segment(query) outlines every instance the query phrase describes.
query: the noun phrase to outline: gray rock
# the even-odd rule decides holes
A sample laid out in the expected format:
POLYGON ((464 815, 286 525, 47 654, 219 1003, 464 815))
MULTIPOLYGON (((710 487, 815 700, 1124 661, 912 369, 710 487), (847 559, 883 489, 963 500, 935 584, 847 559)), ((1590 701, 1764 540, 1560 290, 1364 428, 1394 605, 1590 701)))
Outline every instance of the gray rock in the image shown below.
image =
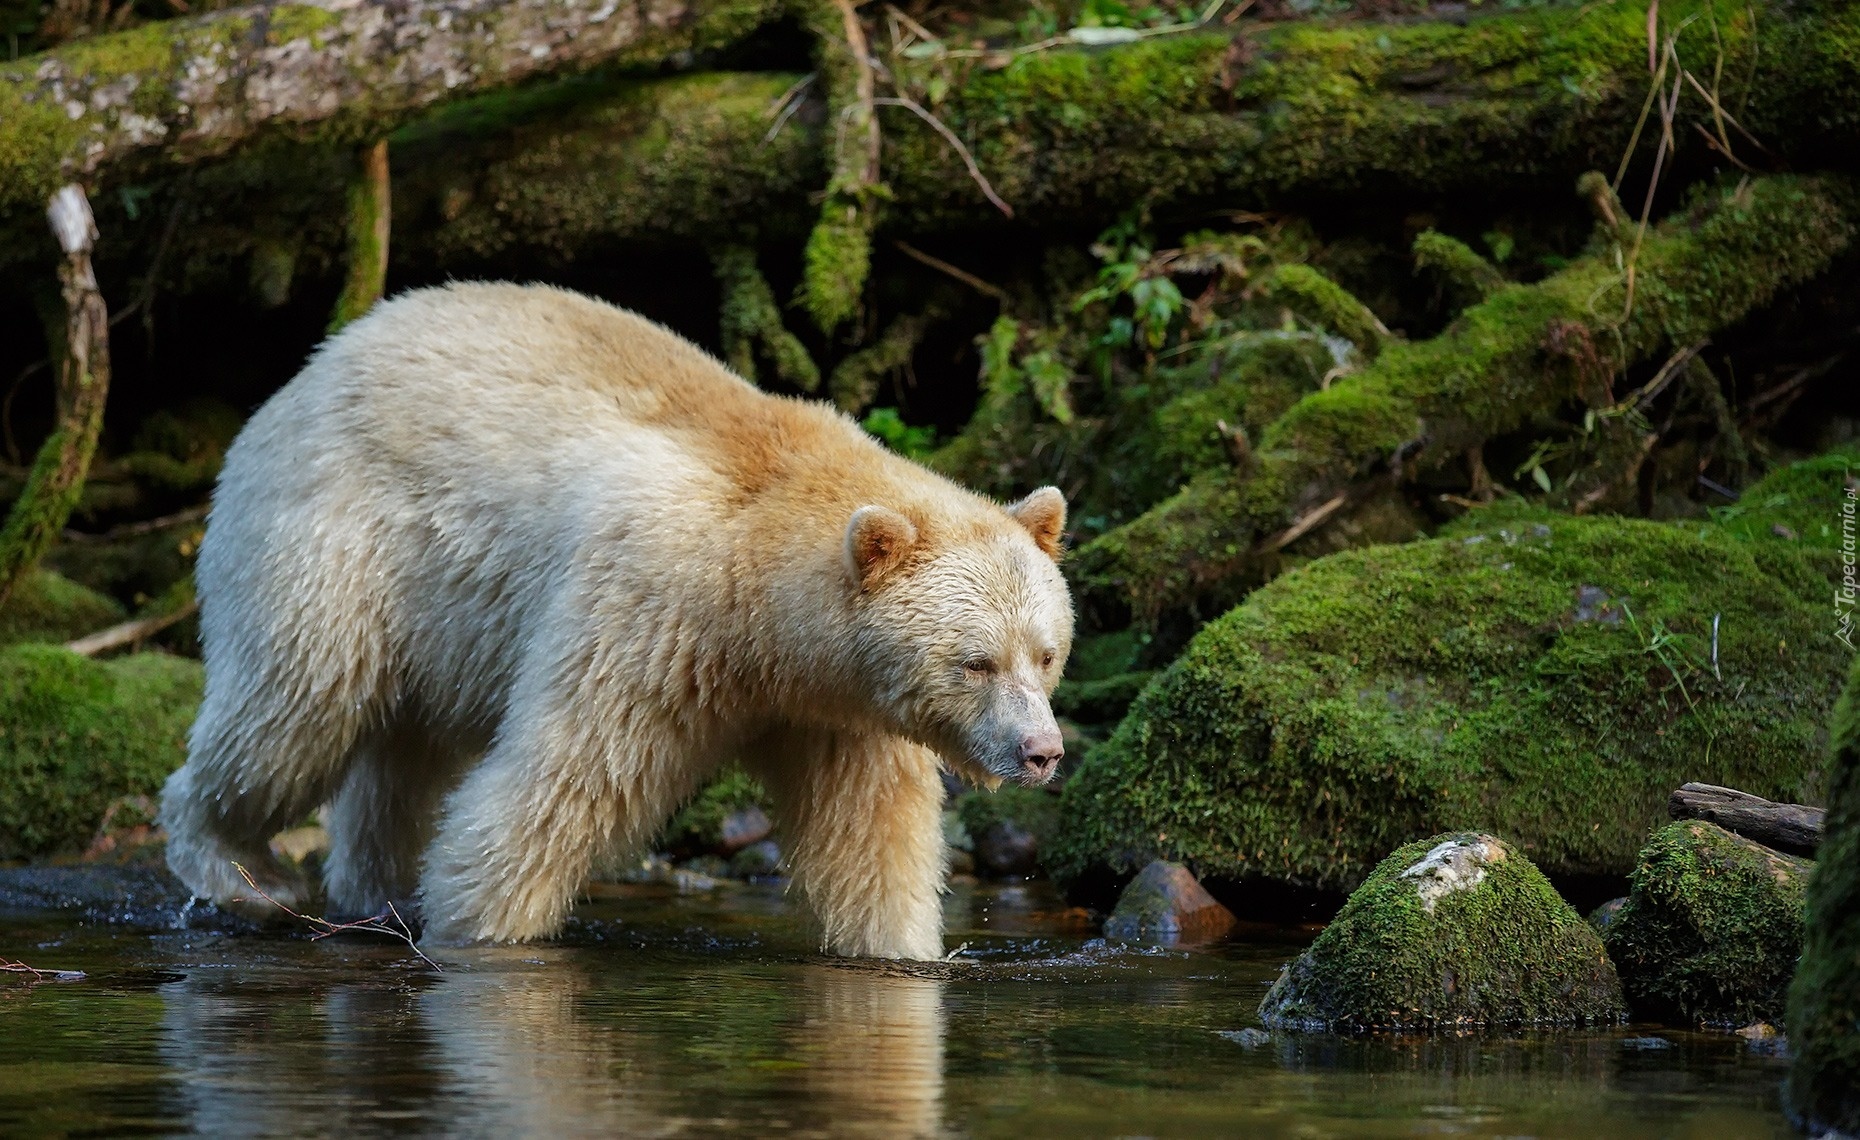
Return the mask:
POLYGON ((765 839, 772 833, 773 825, 764 811, 759 807, 751 805, 732 812, 723 818, 719 827, 718 852, 726 857, 765 839))

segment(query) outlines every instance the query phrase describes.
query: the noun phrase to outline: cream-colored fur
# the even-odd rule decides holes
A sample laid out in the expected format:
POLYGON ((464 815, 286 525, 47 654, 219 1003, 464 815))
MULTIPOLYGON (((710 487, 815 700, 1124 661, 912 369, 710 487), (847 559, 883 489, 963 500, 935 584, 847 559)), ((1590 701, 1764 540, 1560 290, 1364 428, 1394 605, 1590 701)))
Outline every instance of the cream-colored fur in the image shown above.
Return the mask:
POLYGON ((248 893, 231 865, 241 861, 284 902, 298 895, 265 850, 268 837, 327 800, 333 806, 326 883, 334 909, 366 914, 419 889, 429 939, 512 942, 555 932, 598 856, 638 848, 704 779, 733 758, 763 774, 777 799, 794 870, 836 953, 925 958, 941 955, 938 756, 977 779, 1046 779, 1058 746, 1048 698, 1069 650, 1072 610, 1056 565, 1064 502, 1049 488, 1005 509, 892 454, 824 405, 763 395, 684 340, 634 315, 559 289, 477 284, 418 291, 385 303, 330 342, 254 416, 228 454, 197 568, 208 684, 186 762, 162 795, 171 867, 199 895, 226 903, 248 893))

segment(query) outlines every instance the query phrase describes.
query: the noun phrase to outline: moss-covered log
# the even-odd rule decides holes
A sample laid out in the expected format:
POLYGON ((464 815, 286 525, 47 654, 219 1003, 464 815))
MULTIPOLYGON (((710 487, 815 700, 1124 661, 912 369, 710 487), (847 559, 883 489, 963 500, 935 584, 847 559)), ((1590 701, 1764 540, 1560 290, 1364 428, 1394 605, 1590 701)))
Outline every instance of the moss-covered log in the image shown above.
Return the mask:
POLYGON ((56 50, 0 65, 0 208, 42 198, 63 181, 115 175, 130 160, 189 161, 221 153, 269 133, 313 128, 326 136, 361 142, 426 107, 474 92, 603 64, 659 64, 681 53, 732 42, 767 20, 780 6, 763 0, 555 0, 515 4, 494 0, 427 0, 400 4, 370 0, 360 3, 265 3, 78 41, 56 50))
POLYGON ((1080 548, 1070 571, 1086 595, 1143 616, 1182 602, 1250 565, 1267 537, 1283 532, 1360 481, 1403 464, 1429 465, 1457 459, 1471 446, 1555 412, 1571 399, 1596 400, 1595 384, 1667 347, 1694 344, 1763 304, 1783 288, 1814 277, 1849 242, 1853 227, 1846 182, 1777 175, 1709 189, 1639 242, 1627 227, 1607 227, 1592 253, 1538 284, 1508 286, 1462 314, 1441 336, 1426 341, 1390 344, 1371 366, 1301 400, 1262 434, 1251 469, 1206 472, 1148 513, 1080 548), (1634 269, 1631 297, 1624 264, 1634 269))
MULTIPOLYGON (((1104 223, 1138 202, 1160 207, 1210 200, 1228 206, 1286 205, 1319 194, 1501 192, 1534 194, 1596 166, 1612 167, 1627 144, 1646 89, 1645 4, 1547 8, 1452 22, 1243 25, 1241 34, 1194 34, 1097 49, 1066 47, 1021 55, 996 71, 936 59, 888 63, 965 145, 1024 225, 1104 223)), ((822 129, 829 97, 817 82, 765 144, 794 76, 713 74, 652 82, 576 82, 456 103, 410 133, 446 137, 414 175, 433 189, 424 199, 396 173, 396 264, 421 263, 429 254, 453 265, 488 250, 533 245, 570 255, 597 239, 607 242, 731 233, 749 222, 773 239, 819 216, 806 197, 827 184, 835 132, 822 129)), ((1728 99, 1774 150, 1818 166, 1851 162, 1860 114, 1860 9, 1723 2, 1715 7, 1728 99)), ((330 112, 315 130, 338 146, 261 155, 212 195, 203 185, 193 192, 224 237, 231 211, 246 231, 255 217, 311 246, 340 247, 335 210, 353 142, 374 138, 421 105, 386 97, 330 112), (293 178, 280 180, 265 164, 289 165, 293 178)), ((905 234, 1003 224, 947 140, 907 108, 880 104, 886 227, 905 234)), ((59 166, 36 151, 43 131, 5 113, 41 68, 91 74, 89 91, 134 68, 65 53, 151 53, 128 38, 176 33, 146 28, 1 67, 0 205, 59 166)), ((761 16, 752 7, 696 15, 677 43, 721 42, 761 16)), ((1709 21, 1699 19, 1680 34, 1681 51, 1703 68, 1715 57, 1709 21)), ((1686 116, 1710 117, 1698 100, 1681 106, 1680 148, 1707 156, 1686 116)), ((1708 11, 1700 0, 1669 0, 1660 11, 1669 25, 1708 11)), ((646 60, 674 43, 670 32, 617 58, 646 60)), ((214 248, 185 226, 174 259, 214 248)), ((162 103, 158 82, 137 80, 135 97, 162 103)), ((31 253, 0 240, 0 264, 31 253)))
POLYGON ((1860 1135, 1860 660, 1856 660, 1834 715, 1827 792, 1829 815, 1817 865, 1809 886, 1807 929, 1801 959, 1789 994, 1788 1025, 1794 1059, 1785 1092, 1786 1109, 1810 1135, 1860 1135))

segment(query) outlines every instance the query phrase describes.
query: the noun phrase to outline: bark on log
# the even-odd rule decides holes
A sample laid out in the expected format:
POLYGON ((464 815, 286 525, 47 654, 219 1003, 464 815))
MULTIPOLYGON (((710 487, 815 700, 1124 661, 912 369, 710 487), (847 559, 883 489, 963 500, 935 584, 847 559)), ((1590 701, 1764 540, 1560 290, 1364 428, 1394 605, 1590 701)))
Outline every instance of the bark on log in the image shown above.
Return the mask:
POLYGON ((302 4, 263 3, 81 40, 60 49, 0 65, 0 208, 42 198, 63 181, 109 173, 140 156, 184 162, 222 153, 269 132, 312 128, 352 143, 380 135, 418 110, 471 93, 603 64, 660 64, 683 53, 734 42, 780 10, 773 0, 455 0, 316 0, 302 4))
POLYGON ((53 195, 47 210, 48 222, 64 254, 59 270, 66 315, 66 342, 57 362, 56 429, 41 446, 27 480, 0 531, 0 606, 59 538, 81 492, 100 432, 110 376, 108 312, 92 270, 90 254, 98 234, 83 187, 71 183, 53 195))
POLYGON ((1786 853, 1813 858, 1822 842, 1825 810, 1804 805, 1776 803, 1738 790, 1701 783, 1688 783, 1673 792, 1669 800, 1669 815, 1675 820, 1698 819, 1713 823, 1745 838, 1786 853))
POLYGON ((1509 286, 1461 315, 1445 333, 1429 341, 1390 344, 1369 367, 1303 398, 1262 434, 1252 472, 1208 472, 1143 515, 1079 548, 1067 565, 1083 602, 1114 623, 1121 612, 1147 620, 1257 566, 1261 540, 1297 523, 1314 507, 1403 466, 1441 463, 1589 393, 1595 381, 1670 346, 1694 344, 1823 269, 1852 240, 1851 187, 1845 180, 1775 176, 1713 190, 1649 233, 1633 263, 1636 285, 1630 306, 1625 290, 1633 227, 1608 235, 1592 253, 1538 284, 1509 286))

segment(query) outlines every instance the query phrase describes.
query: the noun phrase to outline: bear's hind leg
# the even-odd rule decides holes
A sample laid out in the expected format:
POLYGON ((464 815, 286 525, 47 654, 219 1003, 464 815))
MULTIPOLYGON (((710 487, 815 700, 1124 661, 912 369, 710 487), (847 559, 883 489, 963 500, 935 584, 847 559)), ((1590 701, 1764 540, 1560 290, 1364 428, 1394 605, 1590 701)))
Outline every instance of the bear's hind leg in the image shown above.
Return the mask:
POLYGON ((401 906, 411 900, 418 887, 421 855, 433 837, 440 801, 459 775, 462 751, 411 725, 402 724, 364 740, 356 748, 343 783, 330 804, 327 823, 332 841, 324 872, 325 890, 332 915, 355 918, 382 914, 390 903, 401 906))
POLYGON ((304 819, 336 791, 363 725, 381 720, 381 687, 372 673, 352 667, 332 684, 317 689, 286 664, 241 673, 210 661, 206 694, 190 735, 188 760, 164 783, 159 816, 168 836, 166 855, 170 868, 195 896, 222 905, 237 904, 254 915, 276 915, 277 908, 257 898, 234 864, 244 867, 266 895, 293 909, 307 905, 307 887, 273 858, 268 845, 272 836, 304 819))
POLYGON ((946 872, 941 810, 944 793, 936 754, 903 738, 875 735, 827 734, 781 742, 754 765, 773 795, 794 878, 822 926, 826 950, 841 955, 930 960, 943 957, 941 893, 946 872))

